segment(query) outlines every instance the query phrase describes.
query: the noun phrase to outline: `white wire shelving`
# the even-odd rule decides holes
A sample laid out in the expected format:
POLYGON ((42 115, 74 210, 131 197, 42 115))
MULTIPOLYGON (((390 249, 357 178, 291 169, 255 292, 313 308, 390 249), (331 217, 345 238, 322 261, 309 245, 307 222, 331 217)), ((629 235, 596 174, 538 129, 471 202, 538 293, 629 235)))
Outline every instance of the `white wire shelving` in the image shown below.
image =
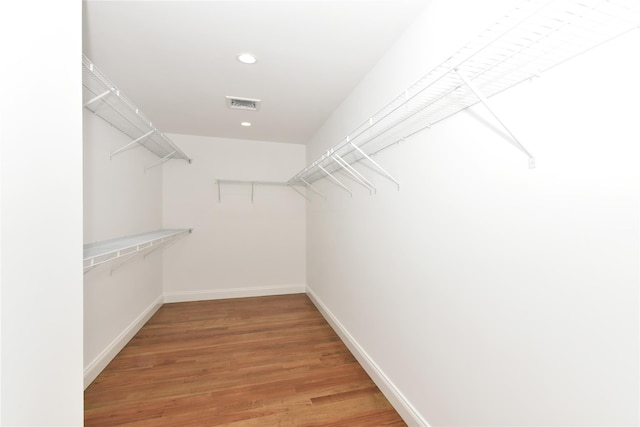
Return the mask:
MULTIPOLYGON (((251 185, 251 202, 254 203, 255 188, 259 186, 284 187, 289 187, 301 196, 308 200, 310 200, 307 195, 298 188, 301 184, 291 184, 285 181, 264 181, 256 180, 250 181, 244 180, 222 179, 217 179, 216 183, 218 191, 218 202, 222 202, 222 185, 251 185)), ((324 198, 326 197, 317 191, 317 194, 324 198)))
POLYGON ((123 94, 106 77, 84 54, 82 59, 83 67, 83 106, 103 119, 132 139, 130 143, 111 153, 112 157, 137 146, 143 146, 161 159, 145 169, 149 169, 172 159, 180 159, 191 163, 191 159, 171 141, 168 137, 158 130, 148 118, 123 94))
POLYGON ((155 251, 170 244, 191 233, 193 229, 163 229, 150 232, 118 238, 84 245, 83 250, 83 268, 85 273, 98 266, 107 263, 118 260, 125 260, 118 265, 112 268, 112 271, 129 262, 135 259, 137 255, 144 255, 145 257, 155 251))
POLYGON ((307 166, 288 181, 289 185, 302 185, 315 192, 312 183, 326 177, 351 193, 348 187, 335 176, 339 172, 345 173, 372 193, 376 190, 372 183, 360 172, 352 166, 365 159, 373 169, 398 184, 391 174, 372 158, 377 153, 477 103, 483 103, 512 139, 513 145, 529 158, 529 167, 535 167, 534 157, 507 127, 490 105, 489 98, 524 81, 528 80, 572 58, 639 27, 639 0, 528 0, 466 45, 405 90, 312 163, 307 166))

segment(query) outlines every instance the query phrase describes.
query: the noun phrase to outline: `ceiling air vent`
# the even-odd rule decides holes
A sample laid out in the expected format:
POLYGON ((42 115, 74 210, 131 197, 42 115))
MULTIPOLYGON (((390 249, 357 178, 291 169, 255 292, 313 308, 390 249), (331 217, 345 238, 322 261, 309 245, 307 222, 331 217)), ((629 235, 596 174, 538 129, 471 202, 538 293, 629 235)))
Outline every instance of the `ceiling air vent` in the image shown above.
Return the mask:
POLYGON ((260 106, 261 100, 257 99, 243 98, 238 97, 226 96, 226 101, 228 108, 235 109, 245 110, 256 111, 258 110, 260 106))

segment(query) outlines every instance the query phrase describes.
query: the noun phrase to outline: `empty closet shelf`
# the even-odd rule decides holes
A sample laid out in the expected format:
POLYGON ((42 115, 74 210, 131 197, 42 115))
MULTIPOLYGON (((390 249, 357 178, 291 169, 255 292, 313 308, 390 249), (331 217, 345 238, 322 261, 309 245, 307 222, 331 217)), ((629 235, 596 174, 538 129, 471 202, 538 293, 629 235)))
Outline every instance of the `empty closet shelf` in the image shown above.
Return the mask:
MULTIPOLYGON (((386 172, 370 160, 375 154, 480 102, 488 108, 487 99, 617 37, 639 28, 640 12, 637 0, 527 0, 399 94, 321 156, 288 181, 292 184, 309 184, 347 169, 349 165, 366 160, 388 177, 386 172)), ((528 156, 532 167, 533 155, 521 144, 492 110, 489 110, 507 132, 517 148, 528 156)))
POLYGON ((148 118, 117 88, 109 80, 87 57, 83 55, 83 106, 103 119, 133 140, 128 144, 112 153, 113 156, 139 145, 143 146, 164 161, 172 159, 182 159, 191 163, 191 159, 174 144, 164 133, 160 132, 148 118))
POLYGON ((99 265, 138 253, 149 250, 154 250, 172 241, 174 241, 190 233, 193 229, 165 229, 93 243, 84 245, 83 266, 85 270, 90 269, 99 265))

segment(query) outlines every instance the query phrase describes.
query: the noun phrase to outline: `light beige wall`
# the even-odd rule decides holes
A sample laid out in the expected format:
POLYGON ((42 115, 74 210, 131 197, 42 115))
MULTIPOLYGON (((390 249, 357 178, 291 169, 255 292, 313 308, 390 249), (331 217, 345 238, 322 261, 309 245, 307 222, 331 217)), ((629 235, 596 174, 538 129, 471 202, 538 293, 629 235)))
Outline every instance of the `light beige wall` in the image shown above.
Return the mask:
MULTIPOLYGON (((537 158, 537 169, 527 169, 527 157, 512 147, 480 105, 445 121, 375 156, 402 184, 399 192, 390 181, 361 165, 357 166, 379 187, 376 196, 355 185, 353 198, 326 179, 316 182, 329 201, 317 198, 307 207, 308 286, 405 400, 431 425, 636 425, 638 421, 639 299, 638 160, 640 135, 637 120, 640 64, 633 53, 640 43, 638 30, 491 99, 497 112, 537 158)), ((408 32, 376 66, 310 142, 308 162, 313 160, 404 88, 510 9, 514 2, 432 1, 408 32)))
MULTIPOLYGON (((84 111, 84 243, 91 243, 156 230, 162 228, 162 173, 160 167, 145 171, 145 167, 155 162, 159 159, 142 146, 123 152, 110 159, 110 153, 130 142, 130 138, 89 111, 84 111)), ((145 313, 152 312, 162 300, 162 256, 158 251, 145 258, 141 257, 112 271, 121 261, 104 264, 84 274, 84 351, 85 385, 90 383, 140 326, 141 318, 145 313)))
POLYGON ((305 284, 305 209, 306 200, 288 187, 274 187, 256 186, 252 203, 250 185, 223 185, 220 203, 215 179, 284 181, 304 166, 306 148, 302 145, 238 140, 185 135, 171 135, 172 139, 194 159, 193 164, 168 163, 163 167, 163 220, 165 228, 193 228, 194 232, 164 252, 164 291, 168 301, 176 301, 297 292, 303 292, 305 284))

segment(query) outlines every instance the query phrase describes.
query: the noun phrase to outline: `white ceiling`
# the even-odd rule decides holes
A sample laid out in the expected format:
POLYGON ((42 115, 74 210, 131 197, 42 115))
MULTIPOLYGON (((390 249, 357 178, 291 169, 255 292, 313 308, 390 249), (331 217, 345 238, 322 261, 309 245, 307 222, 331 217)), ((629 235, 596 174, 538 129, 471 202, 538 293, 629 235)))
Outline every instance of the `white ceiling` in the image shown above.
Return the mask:
POLYGON ((305 143, 386 51, 425 5, 427 0, 345 1, 313 0, 263 1, 84 1, 83 53, 164 132, 294 143, 305 143), (226 95, 263 99, 259 112, 228 110, 224 99, 226 95), (258 57, 257 64, 247 65, 237 61, 236 54, 249 51, 258 57), (254 126, 247 128, 238 125, 242 121, 250 121, 254 126))

